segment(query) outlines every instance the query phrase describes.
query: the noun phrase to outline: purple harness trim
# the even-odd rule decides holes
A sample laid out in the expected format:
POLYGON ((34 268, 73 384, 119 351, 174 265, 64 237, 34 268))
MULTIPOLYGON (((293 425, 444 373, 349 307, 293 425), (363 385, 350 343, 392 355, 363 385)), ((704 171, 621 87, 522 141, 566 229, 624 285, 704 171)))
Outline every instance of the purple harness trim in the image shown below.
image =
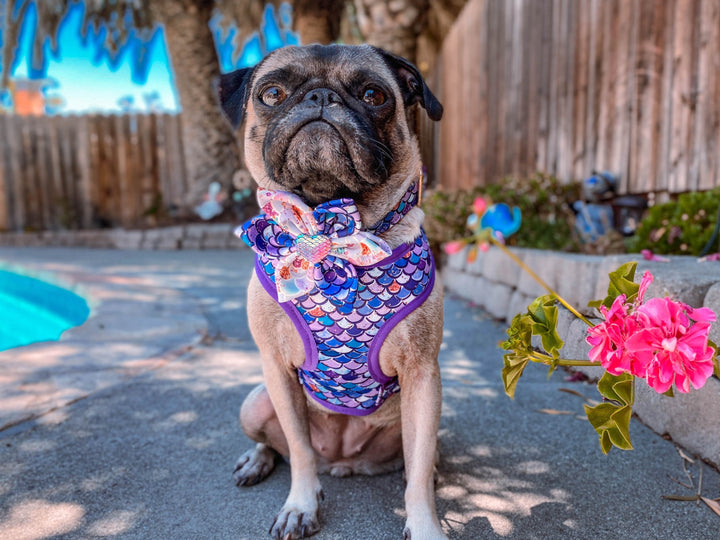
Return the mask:
MULTIPOLYGON (((357 267, 358 291, 352 310, 338 310, 331 301, 319 291, 279 304, 288 315, 302 338, 306 355, 305 363, 298 371, 299 380, 313 398, 324 406, 336 412, 360 416, 369 414, 379 408, 387 397, 400 390, 397 378, 384 376, 379 365, 379 351, 386 337, 395 326, 427 299, 434 286, 434 264, 427 239, 424 232, 411 244, 405 244, 395 248, 390 256, 378 264, 367 267, 357 267)), ((266 291, 277 301, 277 293, 274 281, 274 268, 267 258, 258 255, 255 266, 257 275, 266 291)))

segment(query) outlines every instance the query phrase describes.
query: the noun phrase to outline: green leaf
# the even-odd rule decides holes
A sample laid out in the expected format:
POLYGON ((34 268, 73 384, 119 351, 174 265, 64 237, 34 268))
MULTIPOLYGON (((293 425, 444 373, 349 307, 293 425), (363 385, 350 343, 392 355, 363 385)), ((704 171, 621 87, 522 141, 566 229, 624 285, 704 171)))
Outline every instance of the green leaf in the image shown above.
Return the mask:
POLYGON ((589 421, 599 435, 601 449, 606 455, 613 446, 625 450, 633 449, 629 433, 629 425, 632 414, 632 407, 634 400, 634 377, 626 373, 618 376, 614 376, 606 372, 598 383, 598 389, 602 395, 613 402, 605 402, 593 407, 585 405, 585 411, 589 421))
POLYGON ((616 376, 609 373, 605 372, 598 383, 598 389, 602 396, 606 398, 620 403, 624 405, 632 405, 634 398, 633 392, 634 378, 631 374, 626 373, 616 376))
POLYGON ((671 387, 661 395, 665 395, 663 396, 674 398, 674 392, 672 387, 671 387))
POLYGON ((517 384, 525 368, 530 361, 529 357, 525 357, 514 353, 509 353, 504 356, 504 367, 502 371, 502 379, 504 384, 505 392, 510 398, 514 398, 514 395, 517 384))
POLYGON ((622 294, 626 294, 626 301, 631 302, 636 298, 639 289, 639 285, 633 281, 638 263, 633 261, 624 264, 613 272, 609 273, 610 283, 608 287, 608 294, 604 299, 593 301, 588 304, 589 307, 598 308, 603 305, 609 309, 617 297, 622 294))
POLYGON ((506 394, 513 399, 517 383, 525 368, 530 360, 530 356, 533 352, 531 342, 532 332, 531 330, 533 322, 528 313, 516 315, 513 319, 510 326, 506 331, 508 339, 501 344, 502 348, 511 352, 504 355, 504 367, 502 371, 502 377, 506 394))
POLYGON ((633 448, 630 440, 629 431, 629 423, 632 413, 631 407, 627 406, 619 406, 608 403, 602 403, 594 407, 584 406, 587 417, 591 424, 599 435, 601 448, 604 454, 608 453, 612 446, 625 450, 630 450, 633 448))
POLYGON ((527 313, 524 314, 516 314, 506 332, 509 338, 501 344, 501 347, 506 350, 521 351, 528 352, 532 351, 531 339, 532 333, 532 320, 527 313))
POLYGON ((541 338, 543 349, 555 359, 559 358, 559 351, 564 344, 557 331, 558 310, 555 295, 546 295, 536 298, 528 307, 528 313, 532 321, 532 335, 536 335, 541 338))
POLYGON ((715 343, 708 339, 708 345, 714 349, 713 363, 714 365, 714 373, 716 377, 720 378, 720 371, 719 352, 718 347, 715 343))

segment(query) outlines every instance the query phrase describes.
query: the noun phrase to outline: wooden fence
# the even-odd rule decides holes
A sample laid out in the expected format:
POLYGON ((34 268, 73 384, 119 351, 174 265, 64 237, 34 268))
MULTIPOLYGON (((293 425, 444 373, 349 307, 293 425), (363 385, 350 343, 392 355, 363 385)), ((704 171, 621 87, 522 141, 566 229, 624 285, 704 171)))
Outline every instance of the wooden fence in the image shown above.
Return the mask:
POLYGON ((180 117, 176 115, 138 115, 27 117, 0 114, 0 230, 46 230, 92 228, 111 226, 135 227, 154 224, 158 210, 181 202, 186 186, 183 155, 180 132, 180 117))
POLYGON ((436 74, 445 115, 437 131, 439 138, 436 170, 442 185, 454 188, 485 184, 506 175, 527 175, 539 169, 566 181, 583 179, 594 169, 611 171, 621 176, 621 192, 679 192, 708 189, 720 185, 720 0, 470 0, 444 43, 436 74))

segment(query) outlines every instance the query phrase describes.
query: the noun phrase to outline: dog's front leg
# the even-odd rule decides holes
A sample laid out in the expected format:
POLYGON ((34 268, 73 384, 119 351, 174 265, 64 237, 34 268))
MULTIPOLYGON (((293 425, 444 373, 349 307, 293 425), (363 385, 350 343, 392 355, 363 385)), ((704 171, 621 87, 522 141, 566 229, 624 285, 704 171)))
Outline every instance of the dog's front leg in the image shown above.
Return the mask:
POLYGON ((402 436, 407 484, 405 494, 405 500, 407 519, 404 533, 406 540, 429 540, 446 539, 436 515, 434 485, 434 469, 437 446, 437 434, 439 426, 441 407, 441 387, 439 367, 435 364, 432 368, 413 362, 405 372, 400 374, 402 436))
POLYGON ((285 503, 276 518, 270 530, 270 534, 273 538, 294 540, 312 535, 319 530, 318 507, 322 494, 321 486, 317 474, 316 458, 311 444, 306 400, 294 370, 289 370, 274 358, 267 358, 263 354, 263 369, 267 390, 287 442, 291 469, 291 488, 285 503))

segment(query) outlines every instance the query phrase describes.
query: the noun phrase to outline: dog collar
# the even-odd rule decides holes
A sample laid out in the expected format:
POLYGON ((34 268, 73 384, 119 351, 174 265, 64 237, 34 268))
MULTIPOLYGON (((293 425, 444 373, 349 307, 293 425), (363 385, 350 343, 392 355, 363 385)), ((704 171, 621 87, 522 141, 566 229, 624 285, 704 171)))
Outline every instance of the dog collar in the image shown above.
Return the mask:
POLYGON ((374 234, 380 234, 387 231, 396 224, 418 204, 420 198, 422 179, 422 178, 412 184, 401 199, 391 211, 381 220, 375 226, 366 229, 374 234))

